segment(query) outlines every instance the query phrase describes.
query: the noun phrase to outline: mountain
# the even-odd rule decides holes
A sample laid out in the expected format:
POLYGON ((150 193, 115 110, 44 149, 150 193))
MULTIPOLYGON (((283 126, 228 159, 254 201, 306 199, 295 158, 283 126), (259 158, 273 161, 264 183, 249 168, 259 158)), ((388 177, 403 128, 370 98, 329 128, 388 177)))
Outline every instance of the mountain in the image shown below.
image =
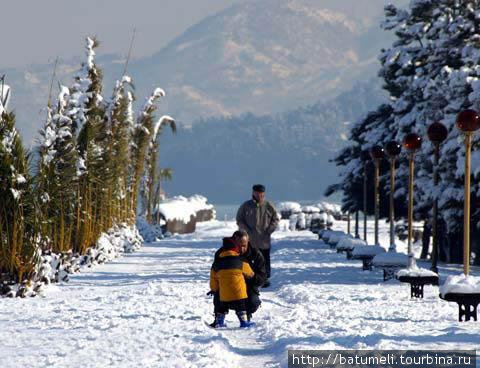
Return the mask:
MULTIPOLYGON (((329 160, 344 143, 351 123, 385 99, 375 75, 379 67, 376 57, 380 49, 391 44, 391 35, 378 29, 385 0, 264 0, 260 1, 243 1, 194 25, 157 53, 149 57, 130 61, 129 74, 133 77, 137 92, 137 103, 142 103, 152 88, 159 86, 168 92, 159 109, 159 114, 167 113, 175 117, 179 125, 178 134, 173 138, 168 131, 161 137, 160 166, 173 168, 174 180, 163 185, 169 194, 203 193, 216 202, 235 203, 249 196, 251 184, 261 182, 268 186, 270 198, 282 199, 319 198, 328 184, 336 181, 337 169, 329 160)), ((34 65, 27 68, 16 68, 4 71, 13 90, 12 105, 17 108, 19 129, 30 144, 46 115, 41 109, 46 105, 52 70, 52 65, 34 65)), ((100 55, 96 60, 104 70, 106 84, 105 97, 109 97, 113 81, 121 76, 125 61, 118 55, 100 55)), ((82 58, 77 57, 59 63, 55 79, 71 86, 72 77, 82 58)))
MULTIPOLYGON (((0 75, 5 75, 6 83, 11 86, 12 93, 10 106, 17 115, 16 125, 27 145, 33 146, 38 135, 38 131, 45 122, 46 114, 46 110, 54 66, 53 65, 35 64, 27 67, 11 68, 0 70, 0 75)), ((82 57, 73 57, 72 59, 59 61, 55 74, 55 80, 52 86, 52 99, 54 100, 58 94, 58 84, 62 84, 66 86, 72 86, 74 74, 79 70, 82 57)), ((123 67, 123 60, 120 60, 118 56, 112 55, 103 55, 95 60, 104 69, 105 79, 107 86, 105 90, 105 96, 110 98, 114 78, 120 78, 123 67)), ((146 95, 149 91, 141 91, 146 95)))
POLYGON ((247 112, 259 114, 270 114, 313 103, 319 100, 326 101, 351 88, 359 80, 365 80, 374 76, 379 67, 377 56, 382 47, 388 45, 391 35, 378 29, 384 1, 379 0, 340 1, 352 5, 353 9, 337 6, 338 2, 313 0, 263 0, 241 2, 216 15, 207 18, 189 29, 159 52, 132 65, 137 81, 142 85, 158 76, 169 97, 165 108, 183 122, 190 123, 199 117, 216 116, 230 116, 247 112))
POLYGON ((166 131, 160 138, 160 156, 159 160, 161 167, 169 167, 173 169, 173 181, 164 183, 163 187, 169 195, 202 193, 215 203, 237 203, 249 197, 252 184, 260 182, 267 186, 269 198, 282 199, 321 199, 327 186, 337 181, 337 168, 329 160, 334 157, 334 153, 346 143, 351 123, 355 121, 364 113, 384 102, 386 97, 377 78, 357 85, 351 91, 345 92, 327 102, 319 102, 313 105, 276 115, 255 115, 250 113, 233 117, 204 119, 191 126, 181 125, 176 136, 166 131))
MULTIPOLYGON (((231 116, 248 112, 261 115, 281 112, 321 101, 325 102, 352 88, 357 81, 364 81, 375 75, 378 65, 376 58, 380 48, 390 43, 391 35, 378 29, 385 0, 263 0, 259 1, 243 1, 194 25, 164 48, 150 57, 130 61, 129 69, 139 92, 138 98, 141 103, 151 89, 157 86, 164 88, 168 94, 161 109, 188 125, 199 119, 215 116, 231 116)), ((31 143, 43 121, 53 66, 49 65, 36 65, 0 70, 0 74, 7 74, 7 83, 13 87, 12 104, 17 113, 18 126, 27 143, 31 143)), ((98 63, 104 70, 107 88, 105 96, 109 96, 114 79, 121 76, 125 58, 115 55, 102 55, 100 45, 98 63)), ((83 57, 75 57, 70 60, 60 60, 55 79, 71 86, 73 75, 83 57)), ((55 81, 53 92, 58 89, 55 81)), ((407 0, 396 0, 396 4, 407 0)))

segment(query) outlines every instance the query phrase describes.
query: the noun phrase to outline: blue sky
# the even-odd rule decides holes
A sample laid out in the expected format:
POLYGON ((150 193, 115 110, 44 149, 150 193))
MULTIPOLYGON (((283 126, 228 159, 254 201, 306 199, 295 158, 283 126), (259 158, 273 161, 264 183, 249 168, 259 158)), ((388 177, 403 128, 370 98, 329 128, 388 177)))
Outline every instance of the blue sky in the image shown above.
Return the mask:
POLYGON ((237 0, 83 0, 79 1, 63 0, 20 0, 16 1, 2 1, 1 7, 2 19, 0 23, 1 44, 0 67, 18 66, 34 63, 50 63, 57 55, 61 58, 68 58, 82 53, 81 47, 85 36, 89 34, 96 34, 102 43, 102 53, 115 53, 126 54, 132 33, 132 28, 136 27, 136 39, 134 47, 134 57, 140 57, 154 53, 176 36, 180 34, 187 28, 207 16, 215 13, 233 4, 237 0))

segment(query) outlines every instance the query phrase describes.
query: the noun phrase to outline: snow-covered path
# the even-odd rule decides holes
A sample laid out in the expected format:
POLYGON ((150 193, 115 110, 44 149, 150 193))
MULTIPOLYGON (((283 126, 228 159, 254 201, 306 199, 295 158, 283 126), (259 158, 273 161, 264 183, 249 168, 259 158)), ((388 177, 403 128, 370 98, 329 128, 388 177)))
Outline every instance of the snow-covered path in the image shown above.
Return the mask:
MULTIPOLYGON (((296 348, 321 349, 404 349, 458 349, 477 348, 480 344, 480 322, 457 323, 457 305, 440 301, 437 287, 426 286, 424 300, 410 300, 409 287, 394 280, 384 283, 380 271, 361 271, 360 262, 346 260, 344 255, 333 252, 309 232, 276 232, 272 254, 273 270, 272 287, 262 291, 263 306, 254 316, 259 326, 250 330, 211 330, 203 321, 212 319, 212 300, 207 298, 209 270, 214 252, 219 246, 221 237, 229 235, 236 229, 234 223, 212 222, 201 225, 197 234, 180 236, 145 246, 139 251, 72 277, 70 283, 51 286, 45 298, 19 299, 0 299, 0 329, 4 338, 0 342, 0 367, 133 367, 287 367, 287 349, 296 348)), ((442 279, 449 273, 458 272, 451 266, 441 269, 442 279)), ((230 312, 226 321, 232 326, 238 326, 234 314, 230 312)), ((387 238, 385 225, 383 238, 387 238)))

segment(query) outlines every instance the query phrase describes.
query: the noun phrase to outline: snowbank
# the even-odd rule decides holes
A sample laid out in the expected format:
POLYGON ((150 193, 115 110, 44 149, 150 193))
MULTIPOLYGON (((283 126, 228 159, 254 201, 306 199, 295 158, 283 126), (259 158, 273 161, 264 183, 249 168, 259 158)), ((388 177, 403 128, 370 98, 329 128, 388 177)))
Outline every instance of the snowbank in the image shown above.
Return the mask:
POLYGON ((353 251, 352 254, 353 257, 371 256, 375 256, 382 253, 386 252, 384 248, 379 246, 368 245, 366 246, 356 246, 353 251))
POLYGON ((118 257, 123 253, 129 253, 139 249, 143 243, 143 239, 135 225, 129 226, 125 224, 115 226, 106 233, 102 233, 95 246, 89 249, 86 255, 73 254, 73 253, 56 254, 48 251, 38 255, 40 260, 37 267, 34 281, 29 284, 2 285, 0 295, 4 295, 8 297, 19 297, 34 296, 43 292, 48 284, 62 281, 67 282, 70 274, 80 271, 82 267, 87 267, 108 262, 118 257))
POLYGON ((454 275, 448 276, 444 284, 440 286, 440 295, 444 296, 449 293, 463 293, 467 294, 480 293, 480 277, 470 276, 472 275, 466 276, 461 274, 459 275, 454 275))
POLYGON ((348 237, 344 237, 338 242, 337 246, 337 250, 345 251, 348 250, 352 250, 357 246, 366 246, 367 244, 364 240, 355 238, 348 237))
POLYGON ((165 221, 161 219, 159 224, 149 224, 144 217, 137 217, 137 226, 138 230, 145 242, 155 242, 163 239, 165 234, 163 232, 162 226, 165 225, 165 221))

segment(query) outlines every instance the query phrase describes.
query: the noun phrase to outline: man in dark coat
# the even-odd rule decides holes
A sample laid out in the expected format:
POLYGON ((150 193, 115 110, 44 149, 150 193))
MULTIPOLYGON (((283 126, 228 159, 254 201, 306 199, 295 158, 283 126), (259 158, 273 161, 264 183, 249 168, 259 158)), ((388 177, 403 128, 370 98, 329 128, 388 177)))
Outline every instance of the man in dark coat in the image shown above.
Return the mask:
POLYGON ((279 220, 276 210, 272 203, 265 199, 265 188, 262 184, 253 185, 252 192, 252 199, 243 203, 240 207, 237 213, 236 220, 238 225, 241 230, 245 230, 249 235, 251 244, 254 248, 260 250, 264 258, 267 275, 267 279, 263 286, 266 287, 270 286, 269 280, 271 273, 270 260, 271 234, 276 230, 279 220))
MULTIPOLYGON (((215 260, 217 260, 222 252, 233 247, 240 248, 241 256, 247 261, 254 272, 254 277, 250 279, 246 279, 248 300, 247 303, 247 318, 249 322, 253 313, 255 313, 261 304, 261 301, 259 297, 259 288, 265 283, 266 275, 265 263, 261 252, 254 248, 249 243, 249 238, 248 233, 242 230, 238 230, 233 234, 231 238, 224 238, 222 247, 215 253, 215 260)), ((213 293, 215 310, 217 310, 220 301, 218 293, 213 293)))

